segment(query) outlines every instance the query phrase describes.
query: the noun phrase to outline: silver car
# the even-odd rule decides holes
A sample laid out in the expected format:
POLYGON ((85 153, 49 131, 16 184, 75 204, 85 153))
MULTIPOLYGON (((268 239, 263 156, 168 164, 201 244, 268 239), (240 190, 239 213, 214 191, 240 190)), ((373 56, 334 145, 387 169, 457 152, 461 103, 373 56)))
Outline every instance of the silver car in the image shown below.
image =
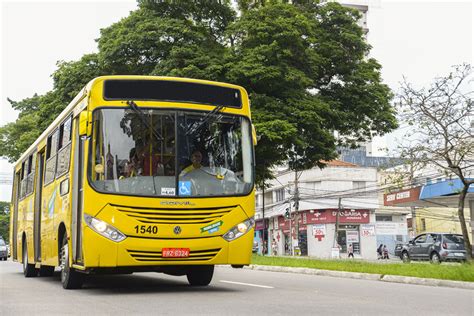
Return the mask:
POLYGON ((402 248, 401 254, 401 258, 404 262, 408 262, 411 260, 429 260, 434 263, 439 263, 445 261, 466 261, 466 252, 462 235, 449 233, 425 233, 419 235, 402 248))
POLYGON ((7 246, 3 238, 0 238, 0 260, 7 260, 8 255, 8 251, 7 246))

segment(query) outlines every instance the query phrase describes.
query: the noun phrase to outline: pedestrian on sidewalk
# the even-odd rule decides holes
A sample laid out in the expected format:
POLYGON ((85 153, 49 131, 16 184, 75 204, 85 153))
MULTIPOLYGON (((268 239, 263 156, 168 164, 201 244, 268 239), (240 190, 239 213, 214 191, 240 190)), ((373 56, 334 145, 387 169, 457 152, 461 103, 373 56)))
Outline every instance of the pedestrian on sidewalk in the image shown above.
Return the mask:
POLYGON ((271 246, 272 248, 272 253, 275 257, 277 254, 277 244, 275 239, 273 239, 272 242, 271 246))
POLYGON ((381 259, 383 259, 383 244, 379 244, 381 245, 377 248, 377 254, 378 254, 377 258, 380 260, 381 259))
POLYGON ((348 247, 348 258, 352 258, 350 257, 354 258, 353 249, 353 245, 351 242, 348 247))
POLYGON ((389 259, 388 249, 386 245, 384 245, 383 248, 383 259, 389 259))

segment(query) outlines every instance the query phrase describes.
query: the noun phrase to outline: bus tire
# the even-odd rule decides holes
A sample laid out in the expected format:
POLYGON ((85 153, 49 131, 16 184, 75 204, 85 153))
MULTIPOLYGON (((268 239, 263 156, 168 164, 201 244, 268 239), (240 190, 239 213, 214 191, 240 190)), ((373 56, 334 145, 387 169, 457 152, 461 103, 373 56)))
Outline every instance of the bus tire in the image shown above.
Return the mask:
POLYGON ((189 284, 192 286, 205 286, 209 285, 212 279, 214 270, 214 265, 209 265, 211 266, 194 266, 190 268, 190 270, 186 273, 189 284))
POLYGON ((24 276, 28 278, 37 276, 38 272, 38 270, 36 269, 34 264, 30 264, 28 261, 28 255, 27 244, 26 240, 24 240, 23 245, 22 262, 23 260, 23 270, 24 276))
POLYGON ((54 266, 50 266, 42 265, 39 270, 39 275, 42 277, 49 277, 53 276, 55 268, 54 266))
POLYGON ((61 279, 61 282, 64 289, 77 289, 81 288, 84 280, 84 275, 76 271, 74 268, 70 267, 69 251, 68 244, 68 240, 66 235, 64 235, 60 255, 61 279))

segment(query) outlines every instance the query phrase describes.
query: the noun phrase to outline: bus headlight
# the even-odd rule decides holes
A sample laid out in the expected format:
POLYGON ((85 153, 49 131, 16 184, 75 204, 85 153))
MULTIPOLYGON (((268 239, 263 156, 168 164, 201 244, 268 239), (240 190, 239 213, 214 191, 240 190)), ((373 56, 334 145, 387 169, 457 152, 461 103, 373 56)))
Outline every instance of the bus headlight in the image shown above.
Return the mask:
POLYGON ((101 220, 86 214, 84 214, 84 218, 87 225, 93 230, 99 234, 115 242, 119 242, 125 239, 127 237, 117 229, 101 220))
POLYGON ((240 237, 249 231, 254 226, 255 222, 253 217, 252 217, 240 223, 235 226, 222 236, 225 240, 230 241, 234 240, 240 237))

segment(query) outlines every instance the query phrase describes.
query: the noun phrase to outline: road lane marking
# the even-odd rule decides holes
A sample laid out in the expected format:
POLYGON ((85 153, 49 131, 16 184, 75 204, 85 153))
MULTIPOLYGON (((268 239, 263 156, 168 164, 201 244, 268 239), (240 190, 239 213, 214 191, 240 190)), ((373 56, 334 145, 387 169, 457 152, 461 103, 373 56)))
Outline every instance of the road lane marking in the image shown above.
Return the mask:
POLYGON ((271 286, 261 285, 247 283, 237 282, 232 281, 220 280, 220 282, 225 283, 235 284, 240 285, 250 286, 264 288, 275 288, 271 286))

